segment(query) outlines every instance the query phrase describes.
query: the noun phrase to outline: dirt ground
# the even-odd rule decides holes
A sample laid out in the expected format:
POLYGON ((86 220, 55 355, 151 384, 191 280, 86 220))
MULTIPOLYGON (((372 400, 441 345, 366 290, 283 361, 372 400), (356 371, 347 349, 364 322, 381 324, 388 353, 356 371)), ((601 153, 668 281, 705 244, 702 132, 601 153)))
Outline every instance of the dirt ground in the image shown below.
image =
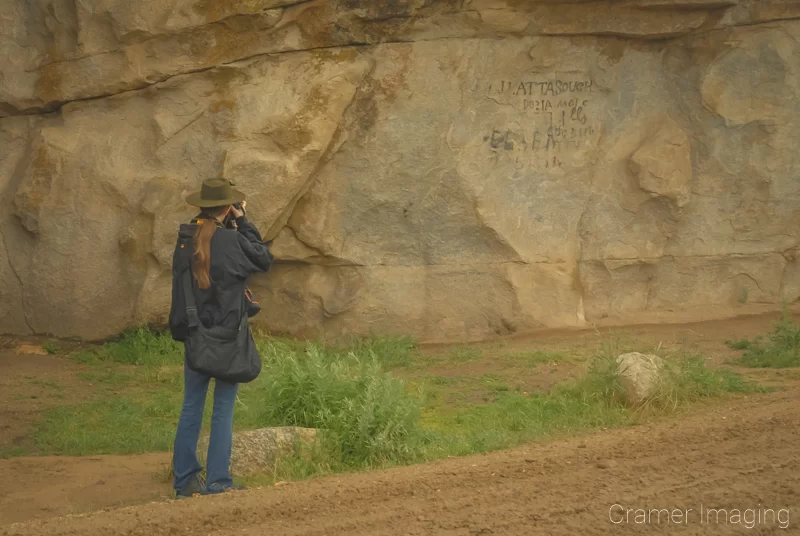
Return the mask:
MULTIPOLYGON (((0 472, 6 485, 0 488, 0 535, 79 535, 284 534, 412 535, 539 534, 648 534, 674 531, 689 534, 800 534, 800 461, 796 455, 800 440, 800 373, 791 371, 748 371, 749 376, 781 388, 769 394, 741 397, 696 408, 692 413, 633 428, 606 431, 572 439, 535 444, 512 450, 384 471, 327 478, 186 501, 168 501, 169 485, 163 482, 167 454, 119 457, 22 457, 0 460, 0 472), (640 509, 669 509, 672 516, 652 514, 642 522, 640 509), (766 519, 749 519, 769 508, 766 519), (787 530, 780 527, 785 515, 790 516, 787 530)), ((775 314, 704 323, 545 333, 487 344, 488 348, 580 353, 610 339, 661 348, 678 347, 701 351, 717 363, 736 355, 723 344, 728 339, 754 336, 770 331, 775 314)), ((61 401, 47 397, 46 378, 39 394, 20 393, 14 389, 13 375, 61 375, 61 381, 71 381, 76 390, 93 388, 80 382, 79 366, 48 356, 16 356, 0 351, 1 442, 25 439, 30 419, 43 408, 61 401)))
POLYGON ((0 448, 7 451, 28 446, 35 421, 48 408, 62 404, 68 404, 80 399, 82 393, 86 393, 92 386, 81 380, 77 374, 81 367, 70 361, 47 355, 19 355, 10 349, 0 349, 0 448))
POLYGON ((172 486, 162 476, 166 473, 170 458, 166 452, 134 456, 95 456, 78 458, 66 457, 24 457, 0 460, 0 471, 11 485, 0 491, 0 525, 28 520, 91 512, 101 508, 110 508, 168 498, 172 486))

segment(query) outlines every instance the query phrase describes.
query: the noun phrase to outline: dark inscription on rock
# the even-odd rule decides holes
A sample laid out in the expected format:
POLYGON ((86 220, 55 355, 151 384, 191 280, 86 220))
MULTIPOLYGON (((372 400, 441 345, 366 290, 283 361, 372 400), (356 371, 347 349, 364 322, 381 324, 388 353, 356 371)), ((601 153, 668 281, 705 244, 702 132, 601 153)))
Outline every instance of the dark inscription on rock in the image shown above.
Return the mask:
POLYGON ((521 114, 508 126, 496 125, 482 138, 497 157, 504 153, 519 165, 549 168, 558 168, 578 151, 594 141, 597 130, 591 119, 593 80, 568 81, 564 80, 542 81, 523 81, 517 82, 502 80, 489 85, 489 95, 500 104, 511 103, 521 114))
POLYGON ((544 97, 551 96, 555 97, 567 93, 591 93, 593 85, 593 80, 574 81, 559 80, 535 81, 518 81, 518 82, 503 80, 491 83, 489 90, 490 94, 509 94, 515 96, 540 96, 544 97))

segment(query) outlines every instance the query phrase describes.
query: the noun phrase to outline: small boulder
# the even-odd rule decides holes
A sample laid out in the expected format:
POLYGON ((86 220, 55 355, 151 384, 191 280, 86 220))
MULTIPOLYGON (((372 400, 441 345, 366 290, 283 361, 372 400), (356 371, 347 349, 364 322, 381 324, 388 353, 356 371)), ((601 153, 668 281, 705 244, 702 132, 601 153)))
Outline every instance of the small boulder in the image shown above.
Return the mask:
POLYGON ((615 468, 617 464, 614 460, 599 460, 597 463, 597 467, 603 469, 610 469, 615 468))
POLYGON ((19 355, 34 355, 45 356, 49 355, 48 353, 42 346, 29 344, 21 344, 16 347, 15 353, 19 355))
MULTIPOLYGON (((272 468, 278 458, 289 456, 298 453, 303 446, 308 446, 316 440, 317 430, 308 428, 294 427, 276 427, 259 429, 234 433, 232 445, 231 466, 231 473, 238 477, 266 471, 272 468)), ((207 453, 209 437, 204 435, 198 443, 198 457, 204 461, 207 453)))
POLYGON ((660 378, 663 365, 662 359, 655 355, 632 352, 620 355, 616 360, 617 366, 617 373, 624 389, 627 402, 633 406, 640 404, 653 394, 660 378))

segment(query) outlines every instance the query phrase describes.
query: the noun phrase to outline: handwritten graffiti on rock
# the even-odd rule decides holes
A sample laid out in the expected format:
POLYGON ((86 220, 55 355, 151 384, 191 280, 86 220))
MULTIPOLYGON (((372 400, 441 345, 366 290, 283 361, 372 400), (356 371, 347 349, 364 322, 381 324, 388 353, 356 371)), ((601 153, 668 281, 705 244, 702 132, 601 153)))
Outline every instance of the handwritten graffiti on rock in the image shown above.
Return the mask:
POLYGON ((490 94, 507 94, 515 96, 532 96, 537 95, 545 97, 550 96, 557 96, 567 93, 588 93, 592 91, 593 84, 593 80, 577 81, 568 81, 558 79, 546 81, 520 81, 516 82, 504 80, 491 83, 489 90, 490 94))
POLYGON ((587 123, 586 113, 590 102, 589 100, 572 99, 568 101, 565 100, 554 104, 549 100, 525 100, 523 104, 523 111, 528 111, 536 113, 554 113, 559 119, 562 126, 566 125, 568 120, 580 123, 584 125, 587 123))
POLYGON ((586 93, 592 93, 593 81, 572 81, 556 80, 544 82, 512 82, 501 80, 490 85, 490 92, 506 97, 521 97, 515 106, 520 113, 520 118, 514 120, 514 126, 496 126, 483 138, 497 156, 507 154, 517 163, 553 168, 561 167, 564 159, 570 157, 593 140, 597 131, 592 124, 590 114, 592 97, 586 93))
POLYGON ((510 151, 519 150, 523 152, 534 151, 548 151, 566 148, 580 148, 582 141, 592 138, 596 131, 592 126, 579 128, 552 126, 543 131, 536 129, 530 132, 521 132, 508 129, 501 130, 494 127, 491 134, 483 138, 487 141, 492 149, 510 151))

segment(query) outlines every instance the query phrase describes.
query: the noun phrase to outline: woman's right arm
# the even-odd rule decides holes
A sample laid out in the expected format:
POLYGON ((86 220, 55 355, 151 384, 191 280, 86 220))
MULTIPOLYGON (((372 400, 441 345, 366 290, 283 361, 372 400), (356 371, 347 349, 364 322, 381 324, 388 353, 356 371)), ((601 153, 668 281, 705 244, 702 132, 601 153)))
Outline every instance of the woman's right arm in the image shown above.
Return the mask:
POLYGON ((245 279, 254 273, 268 271, 274 261, 274 258, 269 250, 269 244, 264 242, 257 228, 249 222, 245 216, 236 219, 238 231, 238 241, 240 253, 235 260, 233 268, 234 273, 241 278, 245 279))

